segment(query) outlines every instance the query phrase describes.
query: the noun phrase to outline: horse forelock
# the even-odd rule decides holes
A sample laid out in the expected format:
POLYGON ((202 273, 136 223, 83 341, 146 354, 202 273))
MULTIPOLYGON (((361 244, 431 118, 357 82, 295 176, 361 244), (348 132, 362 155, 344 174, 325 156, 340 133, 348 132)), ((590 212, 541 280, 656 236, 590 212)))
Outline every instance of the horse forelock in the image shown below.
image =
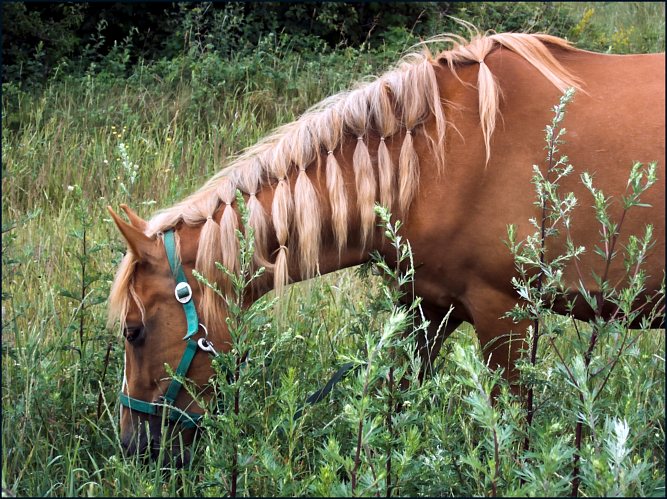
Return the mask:
MULTIPOLYGON (((353 166, 362 240, 370 240, 374 221, 374 203, 378 200, 405 215, 418 189, 419 161, 413 142, 423 137, 441 172, 444 167, 445 132, 448 127, 434 67, 444 62, 456 73, 456 67, 473 62, 481 64, 478 76, 479 111, 488 160, 492 135, 499 106, 499 91, 494 76, 483 61, 493 49, 502 46, 520 55, 558 88, 579 87, 577 80, 563 68, 543 44, 547 43, 566 49, 573 49, 566 41, 549 35, 505 34, 475 35, 468 41, 457 35, 442 35, 434 40, 452 43, 453 47, 432 57, 429 51, 407 54, 393 69, 352 89, 325 99, 308 110, 297 120, 282 126, 240 155, 189 197, 153 217, 146 232, 150 235, 165 231, 181 223, 201 227, 195 267, 227 293, 230 289, 229 280, 213 266, 216 260, 231 269, 237 268, 239 247, 236 240, 237 218, 232 208, 236 188, 248 196, 249 222, 256 235, 255 262, 274 274, 274 286, 278 291, 287 283, 288 244, 293 258, 298 258, 302 278, 312 277, 316 271, 322 229, 318 214, 320 197, 305 170, 323 164, 330 207, 332 230, 340 252, 348 242, 348 203, 338 158, 344 140, 356 139, 353 166), (271 185, 275 192, 270 213, 266 213, 255 195, 263 185, 271 185), (394 163, 383 140, 392 136, 403 142, 398 160, 394 163), (276 256, 268 255, 269 230, 272 226, 279 247, 276 256), (368 148, 370 135, 379 140, 378 149, 371 154, 368 148), (297 176, 293 190, 286 178, 294 172, 297 176), (428 121, 434 124, 427 133, 424 124, 428 121)), ((132 267, 124 260, 113 288, 111 302, 116 315, 128 308, 117 289, 132 267)), ((203 317, 220 317, 223 301, 211 290, 205 290, 203 317)))
POLYGON ((137 261, 131 251, 128 251, 122 259, 118 269, 110 291, 108 309, 108 327, 111 328, 119 324, 124 328, 130 304, 132 286, 131 285, 133 276, 137 261))

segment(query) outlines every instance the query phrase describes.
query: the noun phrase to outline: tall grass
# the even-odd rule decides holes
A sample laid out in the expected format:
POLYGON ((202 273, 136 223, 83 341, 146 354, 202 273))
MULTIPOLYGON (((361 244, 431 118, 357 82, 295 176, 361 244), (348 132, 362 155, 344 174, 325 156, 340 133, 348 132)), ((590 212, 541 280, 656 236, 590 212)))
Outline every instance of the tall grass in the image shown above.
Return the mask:
MULTIPOLYGON (((124 248, 104 207, 129 201, 143 217, 189 194, 244 147, 253 144, 275 126, 292 120, 308 107, 366 75, 380 72, 398 57, 410 39, 378 50, 349 48, 316 56, 292 52, 288 43, 268 37, 254 54, 227 61, 208 53, 137 67, 123 80, 100 71, 83 77, 56 77, 39 93, 29 93, 12 84, 2 84, 2 189, 2 488, 15 495, 213 495, 229 492, 225 429, 218 420, 207 421, 210 431, 199 443, 189 468, 165 473, 156 465, 120 458, 117 393, 120 385, 123 346, 116 332, 105 330, 105 296, 124 248)), ((390 430, 385 426, 387 386, 370 382, 366 374, 352 375, 326 401, 308 408, 297 422, 290 418, 308 396, 346 360, 365 363, 391 313, 382 297, 386 284, 379 278, 349 270, 331 274, 304 286, 291 286, 282 306, 290 322, 274 320, 267 310, 266 325, 255 337, 253 357, 271 357, 271 363, 256 362, 252 370, 264 388, 242 402, 253 418, 239 455, 238 494, 351 494, 354 470, 356 494, 386 493, 388 476, 394 494, 478 494, 501 493, 568 494, 572 451, 569 428, 575 406, 562 402, 578 397, 557 369, 558 357, 543 341, 540 347, 541 368, 533 374, 542 405, 535 418, 531 461, 517 461, 523 440, 520 405, 503 387, 497 407, 486 406, 483 395, 500 382, 481 362, 473 329, 463 326, 446 342, 432 378, 396 395, 403 405, 390 430), (391 456, 391 473, 386 472, 387 456, 391 456), (361 420, 362 446, 357 445, 361 420), (518 489, 522 479, 530 488, 518 489)), ((613 491, 614 482, 605 468, 612 462, 621 473, 638 473, 640 481, 630 482, 624 493, 664 493, 664 333, 643 333, 611 375, 599 410, 610 422, 596 424, 597 438, 582 448, 582 489, 591 495, 613 491)), ((664 5, 558 4, 561 14, 575 17, 576 37, 588 48, 617 51, 664 50, 664 5)), ((402 364, 376 363, 382 378, 391 366, 408 374, 416 367, 408 345, 394 344, 402 364)), ((553 340, 565 357, 575 355, 571 331, 553 340)), ((471 20, 483 28, 492 27, 480 17, 471 20)))

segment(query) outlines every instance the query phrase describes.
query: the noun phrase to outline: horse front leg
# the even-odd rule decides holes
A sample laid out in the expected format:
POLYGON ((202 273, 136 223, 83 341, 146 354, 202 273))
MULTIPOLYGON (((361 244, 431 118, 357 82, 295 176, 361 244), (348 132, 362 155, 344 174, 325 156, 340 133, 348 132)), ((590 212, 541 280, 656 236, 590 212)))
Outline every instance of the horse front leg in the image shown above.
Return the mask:
POLYGON ((522 353, 527 347, 526 334, 531 321, 522 321, 516 324, 509 318, 504 316, 518 303, 515 295, 489 287, 481 287, 471 292, 467 300, 471 317, 480 345, 484 359, 493 370, 502 369, 504 378, 508 381, 513 392, 520 393, 519 372, 516 365, 522 353))
POLYGON ((419 376, 419 381, 421 384, 425 377, 433 374, 433 364, 439 353, 443 343, 460 325, 462 321, 453 317, 448 310, 443 310, 437 307, 426 304, 422 304, 422 310, 425 321, 428 321, 428 325, 424 328, 419 328, 415 331, 417 347, 417 353, 421 360, 421 366, 419 376))
MULTIPOLYGON (((418 374, 418 378, 420 385, 426 377, 433 373, 433 364, 441 349, 444 340, 450 336, 462 322, 461 320, 453 317, 448 311, 433 305, 422 303, 419 315, 416 320, 417 322, 414 328, 409 329, 404 335, 415 335, 416 352, 421 361, 421 366, 418 374), (425 326, 423 322, 428 322, 425 326)), ((399 383, 400 389, 407 389, 409 386, 409 380, 404 376, 399 383)))

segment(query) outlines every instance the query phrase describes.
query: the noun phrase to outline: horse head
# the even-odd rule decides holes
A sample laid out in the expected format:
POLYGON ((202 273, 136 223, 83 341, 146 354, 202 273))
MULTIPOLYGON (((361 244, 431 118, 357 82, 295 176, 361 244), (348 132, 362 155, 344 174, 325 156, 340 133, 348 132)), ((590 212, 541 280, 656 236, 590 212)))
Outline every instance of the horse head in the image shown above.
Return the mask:
MULTIPOLYGON (((201 301, 202 291, 192 275, 195 259, 199 229, 183 225, 179 230, 177 251, 174 233, 146 235, 149 225, 125 205, 121 205, 131 223, 124 222, 110 207, 110 212, 128 247, 111 295, 111 308, 116 310, 114 317, 120 320, 125 342, 125 362, 121 402, 120 432, 123 449, 126 455, 147 454, 156 458, 165 437, 171 452, 182 465, 188 458, 188 451, 184 447, 192 442, 203 410, 181 384, 180 379, 187 378, 206 400, 207 395, 203 390, 212 373, 209 353, 215 352, 213 343, 224 351, 226 330, 209 331, 200 324, 195 305, 201 301), (177 374, 175 378, 166 369, 167 364, 177 374)), ((218 328, 225 328, 223 321, 218 324, 218 328)))

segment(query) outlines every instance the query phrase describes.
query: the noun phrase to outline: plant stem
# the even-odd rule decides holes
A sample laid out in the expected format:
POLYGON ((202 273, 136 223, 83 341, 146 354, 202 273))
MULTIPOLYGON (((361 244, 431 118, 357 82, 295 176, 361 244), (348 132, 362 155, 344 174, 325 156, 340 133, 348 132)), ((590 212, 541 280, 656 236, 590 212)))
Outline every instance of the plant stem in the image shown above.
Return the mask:
MULTIPOLYGON (((547 197, 544 193, 541 206, 540 241, 540 270, 537 279, 537 293, 540 297, 542 292, 545 257, 545 248, 547 213, 547 197)), ((537 359, 537 352, 540 329, 539 316, 533 318, 533 336, 530 355, 530 359, 531 367, 535 367, 537 359)), ((534 414, 534 390, 532 384, 528 389, 526 400, 527 429, 531 428, 534 414)), ((550 174, 554 165, 554 154, 556 146, 556 134, 554 129, 549 145, 548 162, 546 173, 546 181, 548 182, 550 174)), ((530 447, 530 436, 527 430, 523 448, 527 452, 530 447)))
POLYGON ((394 371, 394 367, 392 366, 389 371, 388 379, 389 383, 388 389, 389 387, 388 409, 386 423, 390 437, 389 449, 387 449, 386 468, 386 497, 391 497, 392 493, 391 472, 392 468, 391 453, 391 448, 393 441, 394 435, 392 423, 393 407, 394 371))
MULTIPOLYGON (((578 495, 578 491, 580 483, 579 469, 580 453, 582 438, 583 422, 577 422, 575 430, 575 445, 576 451, 574 456, 573 471, 573 476, 571 496, 576 498, 578 495)), ((583 398, 580 394, 580 400, 583 404, 583 398)))
POLYGON ((496 429, 493 427, 494 449, 494 475, 492 481, 492 497, 497 497, 497 484, 496 482, 499 475, 499 448, 496 429))
MULTIPOLYGON (((238 469, 238 442, 234 442, 233 457, 232 456, 231 490, 230 497, 236 497, 237 491, 238 469)), ((234 396, 234 411, 236 423, 237 425, 240 405, 239 401, 240 397, 240 391, 238 385, 240 376, 241 358, 238 354, 237 356, 235 374, 234 374, 236 386, 234 396)))
POLYGON ((103 398, 103 388, 109 363, 110 357, 110 353, 113 347, 113 343, 110 341, 107 346, 104 363, 104 367, 101 379, 100 386, 100 391, 98 395, 97 414, 97 419, 99 420, 101 416, 101 409, 103 398))
MULTIPOLYGON (((605 245, 606 257, 605 268, 601 282, 601 288, 597 295, 597 301, 595 315, 595 323, 588 347, 584 355, 585 372, 588 373, 593 351, 594 351, 600 331, 599 326, 603 313, 604 293, 608 279, 609 270, 614 253, 615 246, 619 236, 627 211, 627 207, 623 212, 619 223, 615 231, 611 236, 611 245, 608 244, 608 238, 605 236, 605 245)), ((573 464, 573 473, 574 477, 571 496, 577 497, 580 483, 579 468, 583 429, 583 422, 577 421, 575 429, 575 452, 573 464)), ((583 396, 579 394, 580 401, 583 405, 583 396)), ((603 230, 606 228, 603 223, 603 230)), ((619 357, 621 352, 619 351, 619 357)))
POLYGON ((82 251, 80 258, 81 268, 81 292, 79 316, 79 326, 80 352, 80 357, 83 357, 84 345, 84 331, 85 309, 85 302, 87 289, 86 280, 86 268, 87 250, 86 227, 84 222, 83 228, 82 251))
POLYGON ((357 438, 357 442, 355 455, 354 466, 352 471, 351 482, 352 493, 354 494, 356 488, 357 482, 357 473, 360 462, 360 454, 362 441, 363 423, 363 418, 360 418, 358 427, 357 438))

